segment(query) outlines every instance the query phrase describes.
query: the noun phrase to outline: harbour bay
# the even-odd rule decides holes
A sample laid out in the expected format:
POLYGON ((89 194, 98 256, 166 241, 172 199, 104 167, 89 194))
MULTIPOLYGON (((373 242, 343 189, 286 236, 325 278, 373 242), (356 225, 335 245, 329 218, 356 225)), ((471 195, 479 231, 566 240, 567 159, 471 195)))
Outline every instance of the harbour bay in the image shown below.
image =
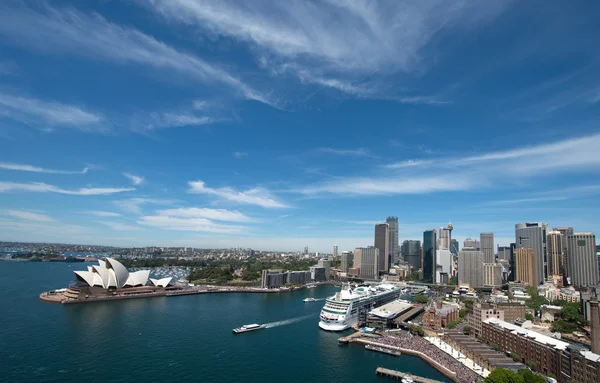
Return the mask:
POLYGON ((375 376, 375 369, 379 366, 403 371, 446 382, 446 378, 420 359, 405 355, 397 357, 366 350, 360 345, 339 346, 337 340, 340 334, 322 331, 317 326, 319 312, 324 301, 302 302, 307 297, 321 299, 333 294, 337 288, 332 286, 275 294, 250 294, 230 293, 92 303, 81 305, 55 305, 42 302, 37 298, 41 291, 64 287, 73 279, 73 270, 83 268, 85 264, 13 262, 1 262, 0 266, 2 325, 0 329, 0 376, 10 382, 93 381, 129 382, 134 380, 153 381, 192 381, 245 382, 268 381, 304 382, 308 380, 334 382, 360 381, 367 382, 383 381, 375 376), (268 324, 266 329, 240 335, 232 334, 232 329, 248 323, 268 324))

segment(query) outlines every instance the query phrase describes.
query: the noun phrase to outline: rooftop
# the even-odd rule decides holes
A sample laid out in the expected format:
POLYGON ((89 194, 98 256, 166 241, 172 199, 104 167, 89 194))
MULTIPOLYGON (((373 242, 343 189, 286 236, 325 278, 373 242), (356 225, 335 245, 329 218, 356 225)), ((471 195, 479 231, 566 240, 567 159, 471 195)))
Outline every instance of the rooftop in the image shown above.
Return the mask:
POLYGON ((381 318, 392 319, 413 307, 413 303, 408 301, 402 300, 396 300, 391 302, 374 309, 369 312, 370 315, 374 315, 381 318))
POLYGON ((524 337, 534 340, 539 343, 545 344, 551 346, 556 349, 565 350, 569 345, 569 343, 560 340, 537 332, 531 330, 525 329, 519 326, 500 320, 496 318, 489 318, 484 321, 484 323, 495 325, 508 330, 514 334, 518 334, 524 337))

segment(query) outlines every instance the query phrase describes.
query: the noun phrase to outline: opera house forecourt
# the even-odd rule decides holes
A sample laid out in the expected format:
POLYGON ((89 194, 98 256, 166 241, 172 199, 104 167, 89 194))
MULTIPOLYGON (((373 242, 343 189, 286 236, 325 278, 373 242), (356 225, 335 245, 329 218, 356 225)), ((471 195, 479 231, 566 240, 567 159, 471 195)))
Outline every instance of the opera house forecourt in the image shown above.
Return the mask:
POLYGON ((58 303, 75 303, 149 297, 154 296, 166 296, 172 278, 155 279, 149 278, 150 270, 142 270, 130 273, 127 268, 118 261, 112 258, 107 258, 98 261, 98 265, 88 266, 87 271, 74 271, 76 279, 67 288, 45 292, 40 295, 41 300, 58 303))

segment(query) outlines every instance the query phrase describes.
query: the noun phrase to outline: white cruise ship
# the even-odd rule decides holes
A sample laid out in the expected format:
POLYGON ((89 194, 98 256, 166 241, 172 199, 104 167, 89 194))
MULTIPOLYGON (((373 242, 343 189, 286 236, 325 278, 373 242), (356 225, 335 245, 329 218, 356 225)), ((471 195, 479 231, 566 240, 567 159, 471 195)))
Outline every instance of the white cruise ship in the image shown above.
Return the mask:
POLYGON ((400 288, 389 284, 370 285, 363 285, 353 288, 349 285, 344 285, 341 291, 336 293, 333 297, 328 298, 320 314, 320 318, 319 327, 324 330, 331 331, 342 331, 348 329, 358 322, 360 311, 368 311, 376 307, 389 302, 397 298, 401 293, 400 288))

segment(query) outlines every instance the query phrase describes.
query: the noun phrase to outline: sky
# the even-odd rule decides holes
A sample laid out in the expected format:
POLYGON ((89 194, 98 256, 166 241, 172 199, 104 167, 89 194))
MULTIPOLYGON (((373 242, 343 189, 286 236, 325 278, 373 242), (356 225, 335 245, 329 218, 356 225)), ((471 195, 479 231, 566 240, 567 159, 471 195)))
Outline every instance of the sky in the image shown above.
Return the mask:
POLYGON ((0 7, 0 240, 138 246, 247 247, 264 250, 332 252, 333 244, 344 250, 373 244, 374 224, 397 215, 400 239, 422 239, 423 230, 454 224, 453 238, 478 237, 480 232, 494 232, 497 246, 513 243, 515 223, 541 221, 553 226, 573 226, 575 231, 600 232, 600 26, 598 1, 362 1, 358 0, 288 1, 237 0, 25 1, 4 0, 0 7))

